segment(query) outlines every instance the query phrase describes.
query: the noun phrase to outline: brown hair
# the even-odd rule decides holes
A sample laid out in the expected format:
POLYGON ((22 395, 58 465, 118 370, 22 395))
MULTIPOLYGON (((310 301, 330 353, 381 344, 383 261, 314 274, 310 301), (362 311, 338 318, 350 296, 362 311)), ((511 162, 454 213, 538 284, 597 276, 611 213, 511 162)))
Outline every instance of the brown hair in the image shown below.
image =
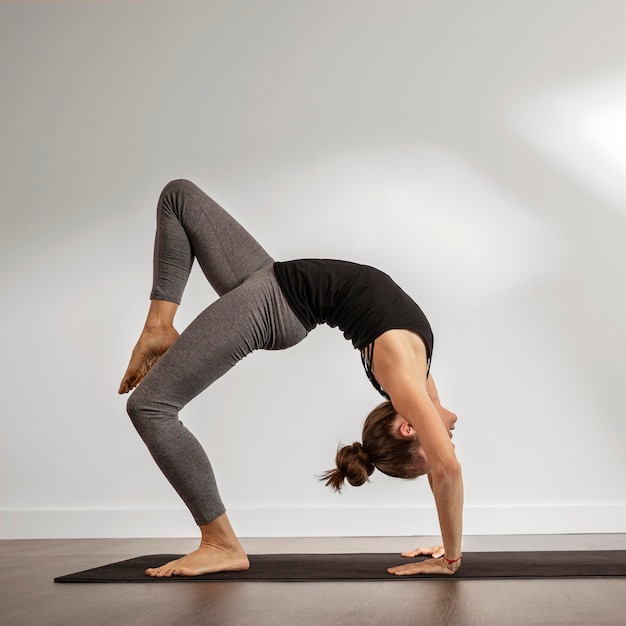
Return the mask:
POLYGON ((425 473, 425 462, 417 436, 408 438, 396 436, 392 430, 398 414, 388 400, 377 406, 367 417, 364 423, 362 435, 363 444, 358 442, 338 448, 336 456, 336 468, 325 472, 320 479, 335 490, 340 491, 345 480, 353 486, 359 486, 367 482, 375 468, 392 477, 412 479, 425 473))

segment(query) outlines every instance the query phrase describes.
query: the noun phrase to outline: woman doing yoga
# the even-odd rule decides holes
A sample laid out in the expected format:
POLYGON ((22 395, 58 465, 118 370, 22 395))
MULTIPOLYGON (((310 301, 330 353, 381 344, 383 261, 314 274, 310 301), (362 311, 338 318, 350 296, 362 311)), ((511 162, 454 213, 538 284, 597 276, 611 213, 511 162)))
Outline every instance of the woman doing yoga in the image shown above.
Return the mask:
POLYGON ((336 468, 325 473, 326 484, 339 491, 345 480, 355 486, 364 484, 375 468, 391 476, 409 479, 427 473, 437 506, 443 545, 411 551, 403 556, 429 555, 433 558, 388 569, 398 575, 442 573, 453 574, 461 563, 463 489, 461 471, 451 439, 456 416, 442 406, 429 369, 433 343, 432 331, 421 309, 385 274, 370 267, 342 261, 311 259, 278 263, 223 209, 191 182, 181 180, 168 183, 158 201, 154 262, 154 278, 148 317, 118 391, 123 394, 135 389, 127 403, 129 416, 156 462, 189 509, 201 531, 200 547, 189 555, 145 572, 150 576, 197 575, 210 572, 247 570, 250 563, 228 520, 208 457, 198 441, 177 418, 182 408, 248 354, 257 349, 280 350, 296 345, 320 322, 339 327, 360 353, 367 375, 386 400, 369 414, 363 428, 362 442, 341 448, 336 455, 336 468), (203 311, 180 336, 172 325, 195 257, 220 298, 203 311))

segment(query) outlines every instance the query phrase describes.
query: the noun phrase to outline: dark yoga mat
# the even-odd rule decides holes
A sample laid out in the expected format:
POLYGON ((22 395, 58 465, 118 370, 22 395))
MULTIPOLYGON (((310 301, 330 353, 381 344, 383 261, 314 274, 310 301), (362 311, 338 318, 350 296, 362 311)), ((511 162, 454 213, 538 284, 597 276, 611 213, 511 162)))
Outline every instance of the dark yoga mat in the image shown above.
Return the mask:
MULTIPOLYGON (((285 582, 289 581, 394 580, 408 580, 388 573, 386 568, 424 558, 405 559, 396 554, 372 553, 353 554, 297 554, 249 555, 251 566, 247 572, 225 572, 194 577, 153 578, 145 575, 145 568, 159 566, 181 555, 148 555, 56 578, 54 582, 149 582, 266 581, 285 582)), ((607 551, 554 551, 476 552, 464 553, 462 567, 454 576, 436 575, 409 577, 423 579, 541 578, 586 577, 626 577, 626 550, 607 551)))

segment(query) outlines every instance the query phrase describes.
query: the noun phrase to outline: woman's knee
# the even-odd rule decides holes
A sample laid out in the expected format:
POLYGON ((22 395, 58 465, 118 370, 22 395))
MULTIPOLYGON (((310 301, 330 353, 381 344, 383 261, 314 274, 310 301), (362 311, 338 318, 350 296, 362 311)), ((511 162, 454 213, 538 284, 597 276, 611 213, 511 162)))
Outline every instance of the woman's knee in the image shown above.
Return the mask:
POLYGON ((200 189, 195 184, 188 180, 184 179, 176 179, 167 183, 163 189, 161 195, 162 197, 171 196, 187 195, 198 191, 200 189))
POLYGON ((153 428, 158 424, 161 424, 170 420, 178 420, 179 407, 173 403, 167 401, 156 392, 140 385, 132 393, 127 402, 126 408, 129 416, 136 429, 141 432, 146 429, 153 428))
POLYGON ((161 404, 157 402, 148 394, 142 393, 141 384, 131 395, 128 400, 126 407, 128 415, 136 429, 140 432, 150 428, 156 421, 165 417, 170 417, 159 410, 161 404))
POLYGON ((130 396, 127 402, 126 407, 127 413, 133 423, 136 427, 140 423, 145 415, 144 410, 144 404, 141 400, 140 395, 136 389, 130 396))

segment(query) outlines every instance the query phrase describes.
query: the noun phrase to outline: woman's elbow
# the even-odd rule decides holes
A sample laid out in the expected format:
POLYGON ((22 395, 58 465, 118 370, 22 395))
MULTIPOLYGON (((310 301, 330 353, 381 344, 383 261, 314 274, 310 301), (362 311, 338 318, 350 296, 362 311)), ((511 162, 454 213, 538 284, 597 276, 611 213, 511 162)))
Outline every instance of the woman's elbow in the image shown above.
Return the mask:
POLYGON ((462 480, 462 469, 460 464, 457 459, 452 459, 431 469, 431 473, 433 477, 437 482, 442 481, 448 482, 449 481, 453 481, 462 480))

